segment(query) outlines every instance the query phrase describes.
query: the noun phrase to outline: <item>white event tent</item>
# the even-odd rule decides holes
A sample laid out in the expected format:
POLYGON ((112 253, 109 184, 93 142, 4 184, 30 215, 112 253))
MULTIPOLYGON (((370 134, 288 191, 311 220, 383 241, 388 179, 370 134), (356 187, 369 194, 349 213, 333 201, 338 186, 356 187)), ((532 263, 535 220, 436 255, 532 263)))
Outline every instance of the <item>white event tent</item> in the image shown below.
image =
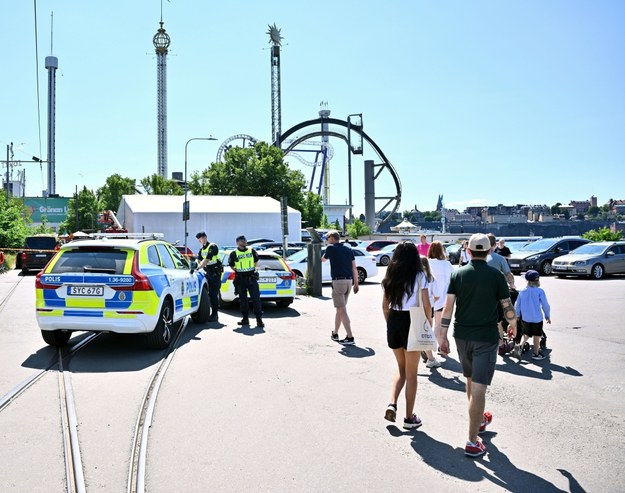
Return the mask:
MULTIPOLYGON (((196 196, 188 195, 190 216, 187 222, 188 239, 187 244, 195 251, 198 244, 195 235, 201 231, 206 232, 209 241, 217 243, 220 247, 236 245, 235 238, 243 234, 249 240, 256 238, 265 238, 282 242, 281 209, 280 202, 270 197, 248 196, 196 196)), ((185 226, 182 215, 184 195, 123 195, 117 214, 118 220, 129 233, 162 233, 166 241, 184 243, 185 226)), ((301 215, 300 211, 287 207, 289 242, 301 241, 301 215)))

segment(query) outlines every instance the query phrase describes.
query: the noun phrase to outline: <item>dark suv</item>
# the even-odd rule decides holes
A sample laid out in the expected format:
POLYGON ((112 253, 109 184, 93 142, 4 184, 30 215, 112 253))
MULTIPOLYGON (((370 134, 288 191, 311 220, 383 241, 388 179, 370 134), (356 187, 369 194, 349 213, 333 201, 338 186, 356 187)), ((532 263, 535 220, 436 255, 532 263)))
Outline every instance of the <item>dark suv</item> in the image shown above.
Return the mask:
POLYGON ((589 240, 579 237, 561 238, 549 238, 536 241, 526 245, 516 252, 512 253, 508 261, 511 270, 514 275, 531 269, 536 270, 543 275, 551 275, 552 271, 552 261, 556 258, 566 254, 580 246, 590 242, 589 240))
POLYGON ((39 271, 45 267, 49 261, 56 253, 57 241, 56 237, 52 235, 36 235, 32 236, 28 236, 25 240, 24 248, 20 256, 20 264, 23 275, 29 271, 34 270, 39 271))

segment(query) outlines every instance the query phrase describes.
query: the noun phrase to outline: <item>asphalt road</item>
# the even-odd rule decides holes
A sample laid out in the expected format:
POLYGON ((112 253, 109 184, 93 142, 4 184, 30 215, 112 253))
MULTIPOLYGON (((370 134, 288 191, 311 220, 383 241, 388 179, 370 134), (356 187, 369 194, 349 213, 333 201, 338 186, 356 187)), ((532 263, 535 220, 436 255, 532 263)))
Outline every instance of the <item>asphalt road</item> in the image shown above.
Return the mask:
MULTIPOLYGON (((487 397, 487 408, 495 417, 484 438, 489 453, 481 459, 468 459, 463 453, 467 424, 465 386, 454 350, 440 369, 420 368, 416 411, 425 423, 418 431, 407 432, 383 419, 396 362, 386 343, 381 306, 381 275, 364 284, 348 305, 357 345, 345 348, 330 340, 334 314, 327 286, 321 299, 300 296, 288 310, 265 304, 266 329, 242 329, 236 326, 237 310, 223 311, 218 324, 188 325, 159 395, 149 441, 146 485, 149 492, 307 491, 373 492, 429 490, 439 492, 625 491, 625 385, 622 374, 625 367, 625 336, 621 326, 625 313, 625 277, 600 280, 542 278, 542 284, 551 302, 553 325, 547 326, 550 358, 537 362, 499 357, 495 378, 487 397)), ((75 395, 87 491, 125 491, 132 434, 141 399, 161 352, 144 349, 142 337, 103 335, 74 357, 69 364, 75 395)), ((0 491, 64 491, 65 482, 56 372, 50 372, 0 413, 0 491)), ((34 276, 23 277, 15 271, 0 275, 0 397, 55 355, 42 341, 34 316, 34 276)))

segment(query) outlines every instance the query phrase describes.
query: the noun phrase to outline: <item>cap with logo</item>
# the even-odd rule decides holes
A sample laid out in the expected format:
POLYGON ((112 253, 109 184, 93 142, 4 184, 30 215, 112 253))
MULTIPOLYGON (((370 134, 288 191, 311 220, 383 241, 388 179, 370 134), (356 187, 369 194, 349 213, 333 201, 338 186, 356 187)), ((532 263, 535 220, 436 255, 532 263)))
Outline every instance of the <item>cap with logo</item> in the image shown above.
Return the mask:
POLYGON ((243 235, 241 235, 236 238, 236 242, 242 241, 246 241, 246 237, 243 235))
POLYGON ((483 251, 490 251, 491 246, 490 241, 487 235, 479 233, 474 234, 470 237, 468 246, 469 250, 478 252, 483 251))

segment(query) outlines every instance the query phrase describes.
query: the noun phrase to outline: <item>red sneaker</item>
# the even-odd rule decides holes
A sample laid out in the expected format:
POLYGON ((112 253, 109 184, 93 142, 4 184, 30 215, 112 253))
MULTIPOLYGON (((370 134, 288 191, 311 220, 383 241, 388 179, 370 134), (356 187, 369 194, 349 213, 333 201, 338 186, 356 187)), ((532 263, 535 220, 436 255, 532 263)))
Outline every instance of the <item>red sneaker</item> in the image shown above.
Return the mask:
POLYGON ((482 424, 481 422, 478 433, 482 433, 486 431, 486 427, 491 423, 493 418, 492 413, 488 412, 484 412, 482 424))
POLYGON ((467 441, 465 447, 465 455, 472 457, 478 457, 484 455, 486 452, 486 448, 482 442, 481 438, 477 436, 476 442, 471 442, 467 441))

